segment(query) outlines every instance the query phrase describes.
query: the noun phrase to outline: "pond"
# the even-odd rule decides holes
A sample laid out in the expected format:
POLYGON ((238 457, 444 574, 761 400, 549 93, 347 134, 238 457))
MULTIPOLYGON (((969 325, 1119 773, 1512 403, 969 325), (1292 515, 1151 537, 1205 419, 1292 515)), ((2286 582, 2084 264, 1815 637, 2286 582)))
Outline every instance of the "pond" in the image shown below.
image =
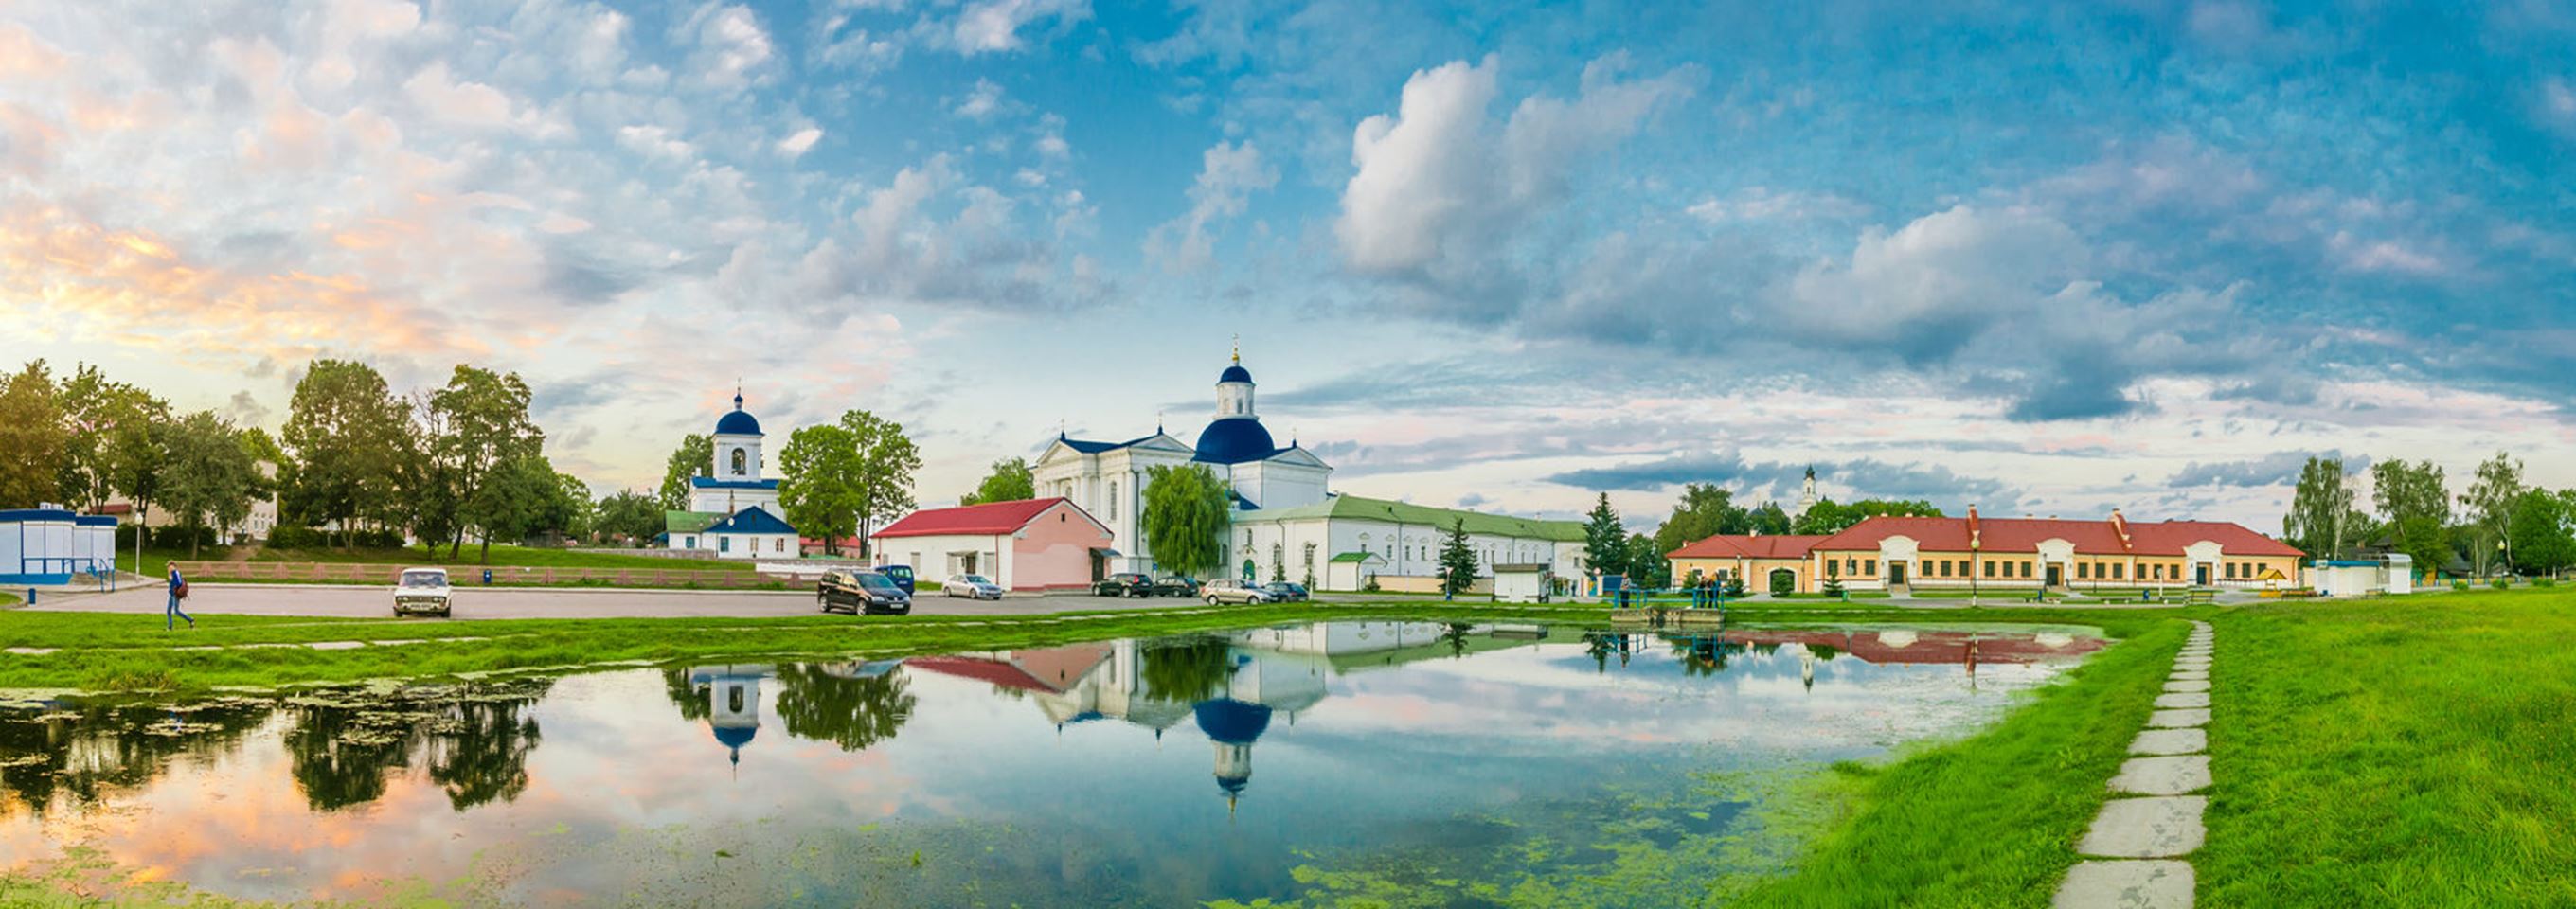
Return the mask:
POLYGON ((17 871, 62 874, 67 856, 229 897, 268 901, 449 899, 470 905, 1172 905, 1386 896, 1396 905, 1668 905, 1707 898, 1711 884, 1779 871, 1793 858, 1809 779, 1831 762, 1877 756, 1908 742, 1967 734, 2106 643, 2093 629, 1974 625, 1637 633, 1522 625, 1332 622, 1203 635, 868 662, 681 666, 469 685, 330 690, 176 705, 59 702, 0 714, 0 848, 17 871))

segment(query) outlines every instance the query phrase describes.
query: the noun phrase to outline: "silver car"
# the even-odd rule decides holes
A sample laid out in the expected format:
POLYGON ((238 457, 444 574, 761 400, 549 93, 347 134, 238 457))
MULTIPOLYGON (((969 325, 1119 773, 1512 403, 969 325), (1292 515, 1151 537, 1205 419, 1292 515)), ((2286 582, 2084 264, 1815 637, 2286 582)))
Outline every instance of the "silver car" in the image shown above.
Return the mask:
POLYGON ((394 591, 394 614, 399 617, 411 614, 435 614, 443 618, 452 615, 452 590, 446 569, 428 567, 406 569, 401 573, 394 591))
POLYGON ((1240 580, 1222 579, 1207 582, 1201 589, 1201 596, 1210 606, 1224 603, 1263 604, 1275 602, 1276 598, 1269 591, 1240 580))
POLYGON ((980 575, 972 574, 951 575, 942 583, 942 591, 945 596, 998 600, 1002 597, 1004 591, 1000 586, 980 575))

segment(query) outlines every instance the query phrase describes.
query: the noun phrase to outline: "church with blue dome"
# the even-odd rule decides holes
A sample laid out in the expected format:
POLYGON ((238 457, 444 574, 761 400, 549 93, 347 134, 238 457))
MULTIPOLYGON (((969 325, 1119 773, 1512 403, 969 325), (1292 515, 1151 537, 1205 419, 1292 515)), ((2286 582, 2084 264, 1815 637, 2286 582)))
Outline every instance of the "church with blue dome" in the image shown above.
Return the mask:
POLYGON ((764 434, 758 420, 745 409, 743 395, 737 389, 732 410, 721 415, 711 434, 712 459, 707 473, 689 479, 689 509, 666 512, 666 549, 708 551, 722 559, 797 558, 801 550, 799 533, 788 521, 780 501, 780 480, 766 478, 763 454, 764 434))

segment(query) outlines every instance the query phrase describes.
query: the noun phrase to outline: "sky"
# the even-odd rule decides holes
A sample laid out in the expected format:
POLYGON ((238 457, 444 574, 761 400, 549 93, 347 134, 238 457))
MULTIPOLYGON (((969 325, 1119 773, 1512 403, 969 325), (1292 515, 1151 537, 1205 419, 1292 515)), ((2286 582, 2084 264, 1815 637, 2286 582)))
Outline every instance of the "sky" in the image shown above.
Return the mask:
POLYGON ((1811 464, 1831 498, 1914 497, 1989 514, 2224 518, 2273 532, 2305 457, 2433 459, 2463 488, 2476 461, 2509 449, 2547 486, 2576 485, 2576 4, 2278 6, 2246 2, 1681 4, 946 0, 635 4, 346 0, 185 4, 0 0, 0 361, 90 362, 175 402, 274 429, 311 358, 364 359, 403 391, 436 386, 458 362, 519 372, 531 383, 550 458, 600 491, 653 485, 682 433, 706 431, 739 387, 772 437, 861 408, 903 422, 922 446, 921 502, 954 502, 1000 457, 1033 457, 1060 432, 1119 441, 1163 427, 1194 440, 1237 337, 1270 430, 1327 458, 1340 492, 1530 515, 1570 516, 1600 492, 1648 528, 1689 481, 1785 500, 1811 464))

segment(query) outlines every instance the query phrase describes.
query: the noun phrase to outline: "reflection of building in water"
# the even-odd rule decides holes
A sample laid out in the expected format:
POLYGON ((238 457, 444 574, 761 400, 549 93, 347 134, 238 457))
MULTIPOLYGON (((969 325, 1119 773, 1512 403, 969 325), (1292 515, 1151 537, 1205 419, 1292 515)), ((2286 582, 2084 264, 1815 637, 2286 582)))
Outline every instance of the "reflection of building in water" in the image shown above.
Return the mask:
POLYGON ((1326 697, 1328 676, 1534 643, 1546 635, 1537 627, 1388 622, 1346 622, 1280 626, 1215 637, 1141 643, 1133 640, 1053 648, 907 659, 906 666, 1026 692, 1053 724, 1061 726, 1110 719, 1150 730, 1157 738, 1188 717, 1215 747, 1214 774, 1221 792, 1232 802, 1244 792, 1251 775, 1252 748, 1278 717, 1293 725, 1296 717, 1326 697))
POLYGON ((775 674, 775 667, 767 665, 729 665, 692 667, 689 671, 689 683, 707 697, 709 726, 715 740, 729 750, 729 763, 739 766, 741 749, 753 742, 758 730, 760 705, 760 681, 775 674))

